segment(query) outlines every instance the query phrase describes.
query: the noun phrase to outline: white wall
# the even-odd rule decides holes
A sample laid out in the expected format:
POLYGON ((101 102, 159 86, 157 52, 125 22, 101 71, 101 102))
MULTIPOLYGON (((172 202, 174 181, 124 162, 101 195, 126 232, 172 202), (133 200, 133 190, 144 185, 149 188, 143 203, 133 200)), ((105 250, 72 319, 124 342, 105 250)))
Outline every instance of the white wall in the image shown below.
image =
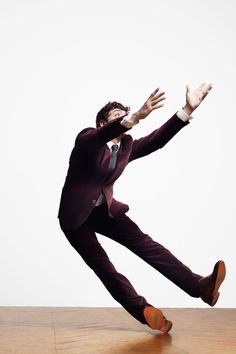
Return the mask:
MULTIPOLYGON (((0 305, 51 306, 114 306, 118 305, 68 242, 59 227, 57 213, 61 190, 67 170, 69 157, 77 132, 88 126, 93 126, 96 113, 108 100, 118 100, 137 109, 157 86, 166 90, 166 105, 132 130, 133 137, 143 136, 158 127, 185 103, 185 84, 189 83, 194 88, 204 81, 213 83, 214 88, 200 108, 194 114, 194 120, 184 129, 162 150, 131 164, 117 183, 115 191, 116 199, 130 203, 130 215, 142 229, 173 252, 194 271, 204 275, 210 274, 217 259, 225 259, 228 270, 227 278, 222 287, 222 294, 217 307, 234 307, 236 295, 235 280, 236 273, 235 244, 235 100, 235 1, 187 0, 118 0, 83 1, 69 0, 0 0, 1 53, 0 57, 1 137, 1 229, 0 266, 1 280, 0 305)), ((156 306, 171 307, 206 307, 200 300, 191 298, 127 250, 99 235, 99 239, 117 268, 127 276, 138 291, 156 306)))

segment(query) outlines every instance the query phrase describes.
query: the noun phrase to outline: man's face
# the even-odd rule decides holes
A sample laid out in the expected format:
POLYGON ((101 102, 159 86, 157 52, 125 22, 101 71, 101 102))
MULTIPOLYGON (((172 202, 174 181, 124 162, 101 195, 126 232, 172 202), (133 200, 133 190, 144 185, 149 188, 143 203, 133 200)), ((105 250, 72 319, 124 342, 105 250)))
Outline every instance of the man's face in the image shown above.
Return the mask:
MULTIPOLYGON (((115 119, 123 116, 127 114, 126 111, 122 110, 118 108, 114 108, 116 109, 112 109, 108 114, 108 116, 107 121, 109 122, 115 119)), ((102 126, 107 123, 105 121, 101 121, 100 124, 102 126)))
POLYGON ((122 110, 118 108, 114 108, 116 109, 112 109, 108 114, 108 122, 109 122, 113 120, 122 116, 126 115, 126 111, 122 110))

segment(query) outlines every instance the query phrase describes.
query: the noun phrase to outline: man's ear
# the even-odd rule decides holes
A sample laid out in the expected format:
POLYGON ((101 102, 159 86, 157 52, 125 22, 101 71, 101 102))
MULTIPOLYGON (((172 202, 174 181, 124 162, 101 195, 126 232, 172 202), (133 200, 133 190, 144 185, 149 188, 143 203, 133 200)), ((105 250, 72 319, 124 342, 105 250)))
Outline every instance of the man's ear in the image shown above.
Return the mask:
POLYGON ((100 123, 100 127, 103 127, 106 122, 104 120, 100 120, 99 125, 100 123))

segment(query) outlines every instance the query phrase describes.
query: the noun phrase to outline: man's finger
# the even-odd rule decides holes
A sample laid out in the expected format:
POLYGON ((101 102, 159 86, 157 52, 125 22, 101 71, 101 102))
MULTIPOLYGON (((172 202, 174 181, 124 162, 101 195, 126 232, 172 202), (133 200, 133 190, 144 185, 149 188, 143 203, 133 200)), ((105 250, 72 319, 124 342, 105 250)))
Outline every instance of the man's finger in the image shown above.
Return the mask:
POLYGON ((158 100, 157 99, 165 94, 165 92, 163 91, 161 92, 160 92, 154 96, 153 95, 150 99, 150 101, 158 100))
POLYGON ((186 90, 188 94, 191 90, 190 86, 188 85, 186 85, 186 90))
POLYGON ((159 98, 154 100, 151 102, 151 106, 154 106, 158 103, 166 99, 166 98, 167 97, 163 96, 159 98))
POLYGON ((152 107, 153 109, 154 110, 159 108, 165 105, 163 104, 165 103, 160 103, 152 107))
POLYGON ((151 98, 156 95, 156 94, 159 90, 159 88, 156 88, 154 92, 148 97, 151 98))
POLYGON ((204 86, 207 84, 203 83, 197 88, 197 91, 201 91, 204 87, 204 86))
POLYGON ((213 85, 212 84, 208 84, 204 89, 203 92, 209 92, 213 87, 213 85))
POLYGON ((208 93, 209 93, 213 86, 211 85, 213 84, 210 84, 202 91, 203 95, 203 100, 205 98, 208 93))

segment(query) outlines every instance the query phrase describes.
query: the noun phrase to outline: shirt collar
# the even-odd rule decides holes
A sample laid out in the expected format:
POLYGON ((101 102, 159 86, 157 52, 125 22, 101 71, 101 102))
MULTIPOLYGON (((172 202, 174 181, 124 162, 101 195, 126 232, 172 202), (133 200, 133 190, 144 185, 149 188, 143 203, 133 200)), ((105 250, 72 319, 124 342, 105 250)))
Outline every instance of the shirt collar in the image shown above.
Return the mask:
MULTIPOLYGON (((107 144, 107 145, 111 151, 112 144, 113 145, 115 144, 113 143, 115 142, 109 141, 107 144)), ((116 144, 115 145, 119 145, 117 146, 120 147, 120 142, 119 142, 116 144)))

